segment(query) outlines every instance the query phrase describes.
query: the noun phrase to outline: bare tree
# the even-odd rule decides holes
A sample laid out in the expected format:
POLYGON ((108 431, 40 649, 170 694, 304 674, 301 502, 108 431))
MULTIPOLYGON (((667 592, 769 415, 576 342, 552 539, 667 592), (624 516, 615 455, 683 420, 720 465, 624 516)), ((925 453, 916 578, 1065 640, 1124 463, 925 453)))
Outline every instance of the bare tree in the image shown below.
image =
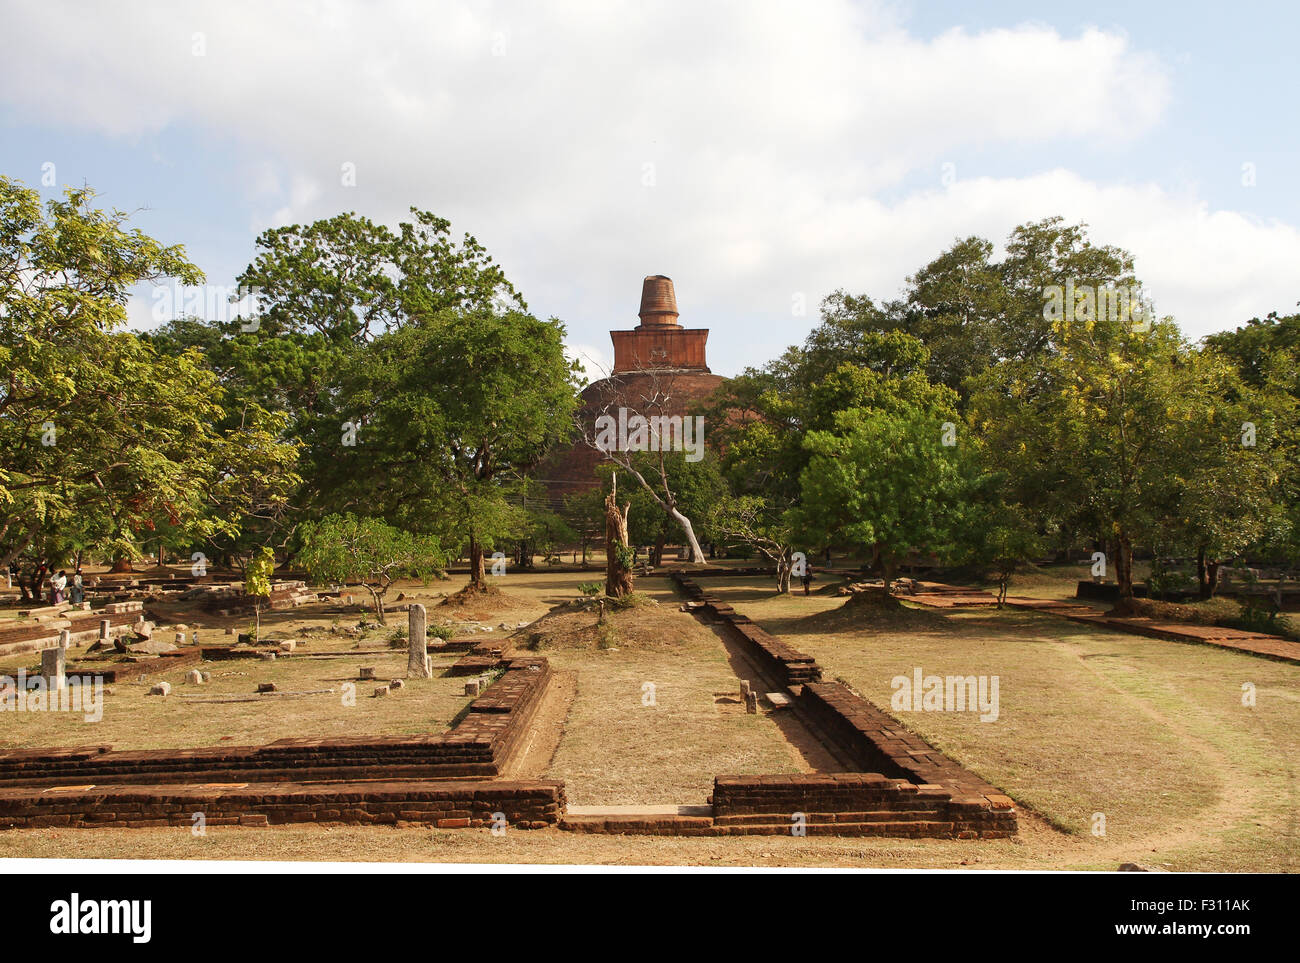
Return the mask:
POLYGON ((667 413, 682 406, 674 403, 673 385, 675 372, 669 370, 641 369, 631 381, 611 375, 604 380, 606 390, 598 401, 592 422, 581 425, 584 441, 610 461, 629 473, 665 513, 679 525, 689 545, 692 563, 707 564, 690 519, 681 512, 670 482, 666 454, 687 447, 703 455, 703 418, 667 413), (648 452, 653 467, 644 474, 634 461, 634 454, 648 452), (615 427, 612 445, 609 429, 615 427), (626 437, 629 429, 635 437, 626 437))

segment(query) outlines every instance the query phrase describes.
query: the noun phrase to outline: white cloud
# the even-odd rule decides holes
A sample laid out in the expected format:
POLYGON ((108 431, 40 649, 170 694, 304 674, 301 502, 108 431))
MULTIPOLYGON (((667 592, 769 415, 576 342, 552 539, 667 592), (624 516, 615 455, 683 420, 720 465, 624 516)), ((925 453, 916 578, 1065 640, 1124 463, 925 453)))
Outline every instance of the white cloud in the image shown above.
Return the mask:
POLYGON ((488 246, 538 313, 563 316, 575 348, 608 358, 604 331, 634 324, 641 277, 661 272, 675 277, 683 323, 711 327, 715 371, 761 362, 801 336, 815 318, 817 299, 836 286, 892 297, 906 276, 960 235, 979 233, 999 242, 1021 220, 1056 213, 1091 222, 1097 240, 1131 247, 1158 302, 1197 334, 1295 300, 1285 284, 1298 249, 1295 228, 1207 208, 1196 196, 1151 186, 1095 184, 1068 170, 939 185, 939 164, 963 149, 1056 145, 1116 151, 1157 132, 1172 93, 1170 68, 1119 32, 1091 29, 1066 37, 1044 24, 916 38, 886 7, 841 2, 625 3, 263 4, 216 2, 183 5, 87 6, 45 1, 7 9, 10 35, 25 37, 0 64, 0 95, 38 120, 128 138, 178 127, 197 132, 241 169, 250 230, 353 210, 393 222, 413 204, 448 217, 488 246), (934 171, 933 189, 906 187, 919 171, 934 171), (356 164, 356 188, 339 183, 343 163, 356 164), (792 296, 806 294, 809 315, 792 315, 792 296), (206 55, 192 56, 193 34, 203 33, 206 55))

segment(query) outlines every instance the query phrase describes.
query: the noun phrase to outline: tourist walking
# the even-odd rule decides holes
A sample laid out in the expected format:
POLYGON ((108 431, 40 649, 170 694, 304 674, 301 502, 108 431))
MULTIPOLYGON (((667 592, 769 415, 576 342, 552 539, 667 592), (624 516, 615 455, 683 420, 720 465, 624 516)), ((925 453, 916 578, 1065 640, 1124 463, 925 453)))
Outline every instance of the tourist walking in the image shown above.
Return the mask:
POLYGON ((804 590, 805 597, 810 594, 810 586, 814 578, 812 566, 806 564, 801 580, 804 590))

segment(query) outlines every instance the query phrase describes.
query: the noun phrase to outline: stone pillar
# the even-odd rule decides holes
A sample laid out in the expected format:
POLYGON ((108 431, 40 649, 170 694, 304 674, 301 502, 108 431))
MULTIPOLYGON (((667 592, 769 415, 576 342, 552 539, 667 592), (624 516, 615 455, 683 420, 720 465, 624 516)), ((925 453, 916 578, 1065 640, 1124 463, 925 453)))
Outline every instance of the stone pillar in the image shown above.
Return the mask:
POLYGON ((45 679, 50 692, 56 692, 62 690, 65 686, 65 671, 66 663, 65 648, 57 647, 41 651, 41 675, 45 679))
POLYGON ((65 652, 71 646, 71 632, 67 628, 60 631, 58 639, 58 645, 59 649, 65 652))
POLYGON ((111 626, 111 621, 108 619, 101 619, 99 622, 99 633, 98 638, 101 643, 106 643, 109 641, 111 626))
POLYGON ((411 603, 408 610, 408 678, 432 678, 431 658, 427 655, 427 620, 425 607, 418 603, 411 603))

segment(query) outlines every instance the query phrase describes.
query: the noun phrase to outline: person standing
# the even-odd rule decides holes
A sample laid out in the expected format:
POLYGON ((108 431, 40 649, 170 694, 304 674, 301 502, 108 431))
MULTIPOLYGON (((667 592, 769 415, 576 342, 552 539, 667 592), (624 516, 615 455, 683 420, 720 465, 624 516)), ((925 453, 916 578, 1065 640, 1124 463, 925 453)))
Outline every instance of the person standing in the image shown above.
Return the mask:
POLYGON ((84 600, 84 585, 82 569, 78 566, 72 578, 71 593, 71 601, 75 604, 81 604, 84 600))
POLYGON ((52 600, 52 604, 57 605, 63 602, 64 598, 64 592, 67 586, 68 579, 64 570, 61 570, 51 578, 52 600))

